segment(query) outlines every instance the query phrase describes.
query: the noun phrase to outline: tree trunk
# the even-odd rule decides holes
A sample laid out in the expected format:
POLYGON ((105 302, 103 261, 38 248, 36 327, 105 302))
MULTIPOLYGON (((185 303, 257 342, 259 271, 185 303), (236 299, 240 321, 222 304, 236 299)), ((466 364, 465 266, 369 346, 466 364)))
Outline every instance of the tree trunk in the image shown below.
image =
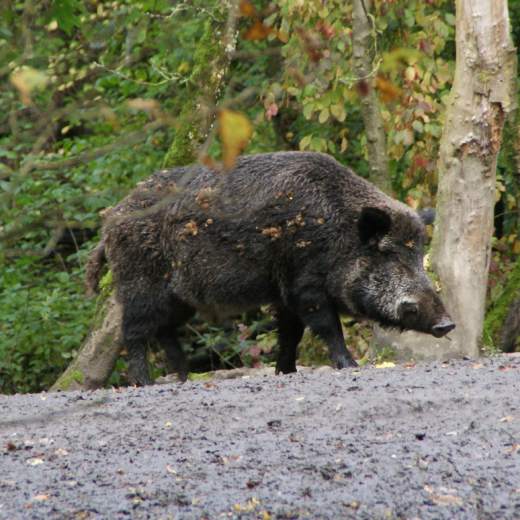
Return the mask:
POLYGON ((100 315, 104 317, 101 325, 94 328, 80 349, 76 357, 50 389, 52 391, 92 390, 103 386, 111 375, 121 350, 121 321, 122 315, 120 306, 116 301, 114 296, 110 296, 105 303, 100 315))
POLYGON ((510 38, 507 0, 457 0, 456 35, 457 39, 455 79, 447 106, 446 120, 440 145, 439 182, 436 218, 432 248, 432 262, 442 289, 442 299, 458 327, 446 338, 438 339, 409 331, 402 334, 375 326, 376 344, 390 346, 395 350, 399 359, 420 359, 427 360, 479 355, 483 329, 487 280, 493 230, 493 210, 495 202, 495 184, 496 164, 505 116, 514 109, 516 90, 516 52, 510 38))
POLYGON ((505 116, 514 109, 516 93, 516 52, 510 36, 507 0, 456 0, 456 66, 454 82, 448 102, 446 121, 440 145, 439 180, 436 223, 432 247, 432 262, 441 284, 443 301, 458 327, 451 335, 451 344, 444 340, 450 350, 475 357, 480 353, 493 228, 493 211, 495 199, 496 164, 505 116))
POLYGON ((353 54, 354 70, 362 86, 359 90, 363 93, 361 97, 361 109, 367 142, 368 158, 370 173, 370 180, 386 193, 391 194, 392 190, 388 167, 386 136, 378 100, 377 94, 374 88, 374 40, 372 34, 375 30, 369 18, 369 14, 371 10, 371 0, 353 0, 353 54))
MULTIPOLYGON (((221 6, 223 12, 227 7, 227 22, 223 24, 215 24, 214 19, 208 20, 195 57, 194 71, 190 82, 200 88, 200 94, 194 96, 194 102, 187 105, 181 112, 173 141, 164 161, 166 166, 179 166, 193 162, 197 157, 197 151, 205 142, 215 117, 214 107, 220 96, 223 80, 229 64, 231 56, 235 49, 236 37, 236 25, 238 13, 238 2, 233 0, 221 6)), ((121 342, 121 325, 122 315, 120 306, 112 294, 105 304, 102 325, 95 326, 74 360, 51 388, 52 391, 65 390, 88 390, 102 387, 110 376, 123 346, 121 342)))

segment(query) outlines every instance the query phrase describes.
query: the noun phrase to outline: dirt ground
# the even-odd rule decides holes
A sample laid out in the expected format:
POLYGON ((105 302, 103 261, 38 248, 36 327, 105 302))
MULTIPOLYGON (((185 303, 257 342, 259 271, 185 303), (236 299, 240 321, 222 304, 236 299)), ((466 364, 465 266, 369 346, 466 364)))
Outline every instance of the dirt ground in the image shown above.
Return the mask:
POLYGON ((0 396, 0 519, 190 519, 213 518, 422 519, 520 519, 520 357, 513 355, 480 360, 339 371, 318 370, 286 376, 261 375, 244 378, 78 393, 0 396))

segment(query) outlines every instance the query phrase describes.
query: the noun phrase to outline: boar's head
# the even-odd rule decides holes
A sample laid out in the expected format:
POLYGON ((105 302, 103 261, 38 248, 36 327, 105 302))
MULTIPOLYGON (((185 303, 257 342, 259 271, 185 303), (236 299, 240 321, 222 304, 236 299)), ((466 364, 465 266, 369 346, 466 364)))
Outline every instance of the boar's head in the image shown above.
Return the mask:
POLYGON ((423 265, 423 251, 425 235, 424 226, 418 215, 401 205, 398 210, 388 208, 370 207, 363 208, 359 217, 357 231, 359 235, 359 249, 356 253, 355 268, 348 277, 347 289, 348 295, 347 300, 355 313, 376 321, 385 326, 395 327, 405 330, 414 330, 440 337, 453 330, 455 326, 425 272, 423 265))

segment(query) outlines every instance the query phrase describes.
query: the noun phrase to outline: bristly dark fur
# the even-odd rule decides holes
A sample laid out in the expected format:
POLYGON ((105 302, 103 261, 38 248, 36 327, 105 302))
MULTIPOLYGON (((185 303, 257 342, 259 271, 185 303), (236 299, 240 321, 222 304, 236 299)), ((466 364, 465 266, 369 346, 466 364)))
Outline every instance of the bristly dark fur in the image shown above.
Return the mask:
POLYGON ((446 329, 451 322, 422 269, 424 226, 414 211, 386 195, 325 154, 298 152, 282 152, 240 157, 233 171, 219 173, 199 165, 158 172, 108 213, 101 242, 92 255, 89 265, 89 284, 95 283, 105 253, 112 270, 117 296, 123 307, 123 337, 129 356, 129 373, 134 383, 149 383, 145 357, 146 342, 155 338, 165 346, 171 364, 187 368, 175 332, 196 310, 212 318, 235 313, 264 304, 273 304, 277 310, 280 347, 277 371, 287 373, 295 370, 296 348, 306 325, 328 343, 332 360, 340 368, 356 364, 344 346, 338 312, 347 312, 377 320, 388 325, 430 332, 440 321, 446 329))

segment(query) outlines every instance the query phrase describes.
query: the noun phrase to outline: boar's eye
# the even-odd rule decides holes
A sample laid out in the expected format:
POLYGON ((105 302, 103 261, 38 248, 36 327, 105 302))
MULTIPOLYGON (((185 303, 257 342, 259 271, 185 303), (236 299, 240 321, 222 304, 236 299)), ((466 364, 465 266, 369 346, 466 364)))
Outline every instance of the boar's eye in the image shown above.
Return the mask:
POLYGON ((378 242, 389 232, 391 225, 391 217, 387 212, 379 208, 373 207, 366 207, 362 209, 358 224, 358 230, 361 242, 365 244, 369 242, 378 242))

